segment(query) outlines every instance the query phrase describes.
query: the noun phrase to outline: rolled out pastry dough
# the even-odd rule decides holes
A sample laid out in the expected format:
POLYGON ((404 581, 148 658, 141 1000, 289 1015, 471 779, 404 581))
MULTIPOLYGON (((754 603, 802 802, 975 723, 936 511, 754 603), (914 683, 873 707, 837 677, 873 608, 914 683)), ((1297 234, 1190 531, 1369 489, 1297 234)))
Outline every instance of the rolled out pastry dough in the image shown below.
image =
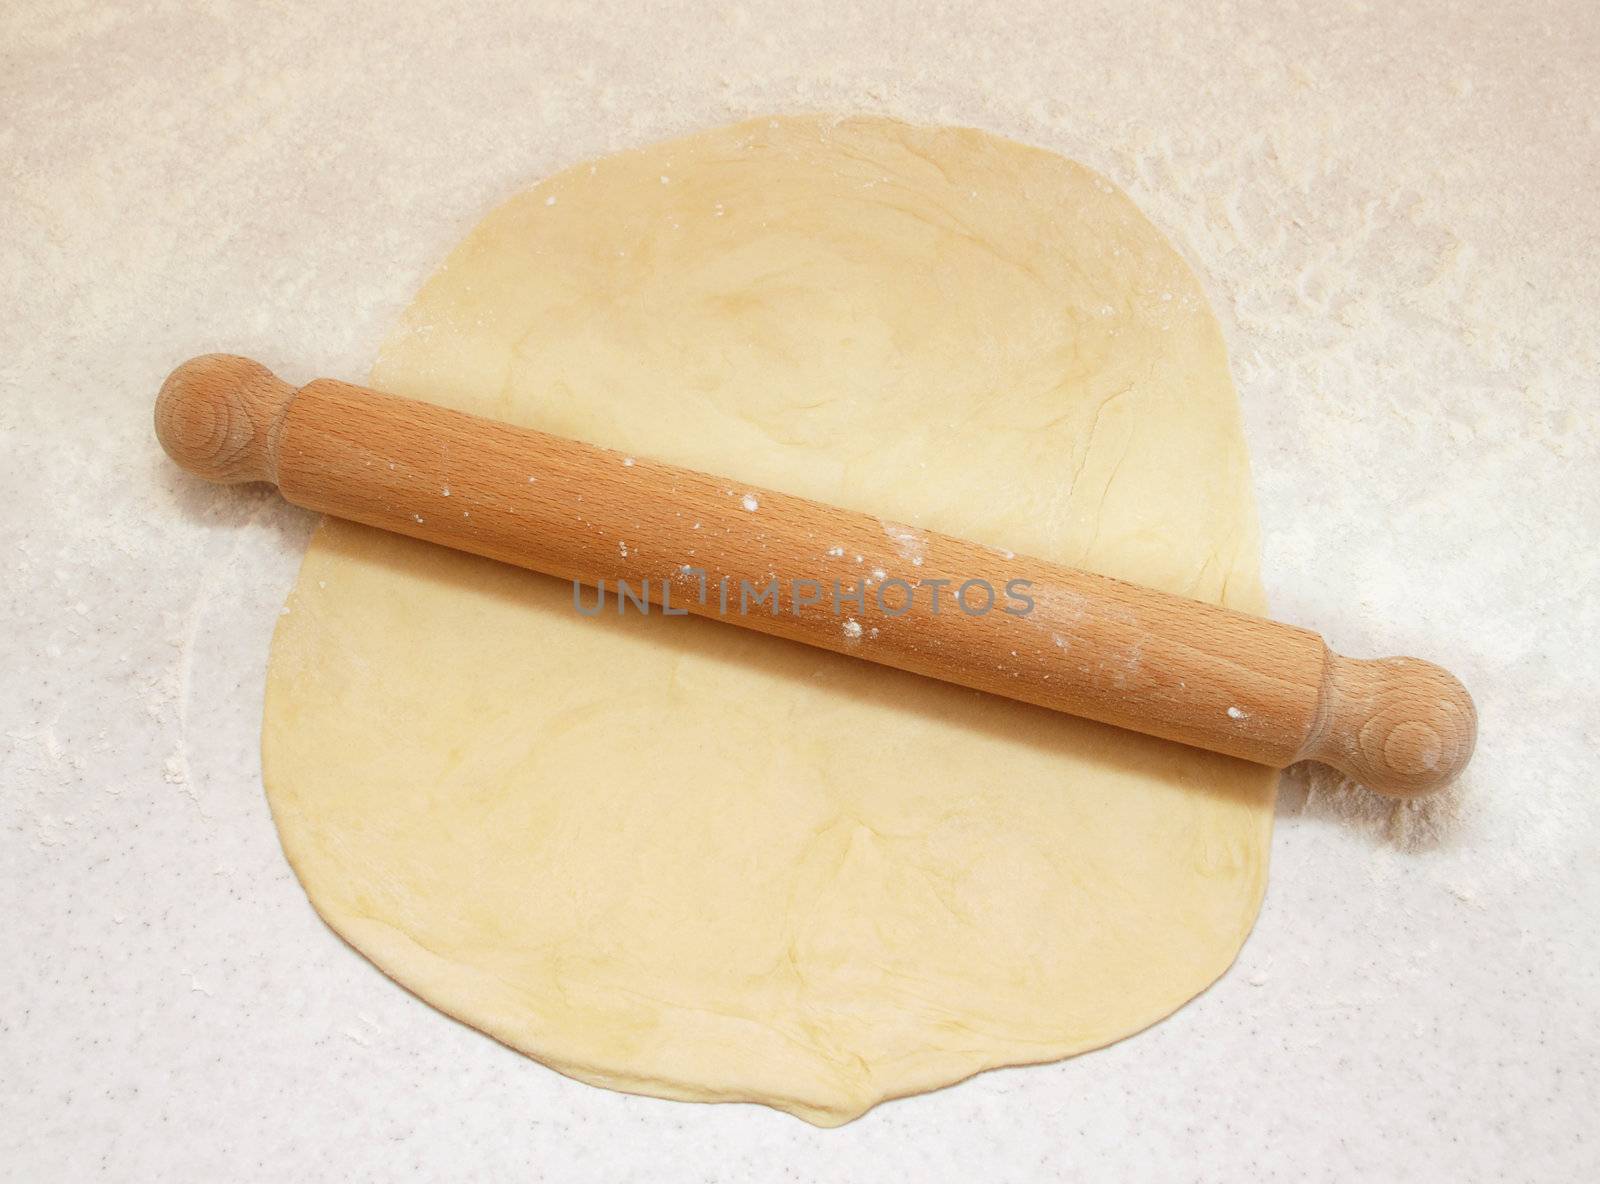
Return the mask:
MULTIPOLYGON (((263 741, 266 786, 285 850, 316 909, 350 943, 425 1000, 576 1079, 667 1098, 760 1101, 826 1126, 996 1065, 1051 1060, 1113 1042, 1167 1015, 1223 973, 1249 931, 1264 890, 1274 776, 1263 769, 697 619, 575 614, 570 585, 333 520, 319 529, 273 643, 263 741)), ((881 118, 757 120, 579 165, 489 214, 424 287, 373 371, 379 387, 1259 612, 1257 539, 1238 410, 1217 325, 1188 267, 1119 190, 1081 165, 977 131, 909 126, 881 118)))

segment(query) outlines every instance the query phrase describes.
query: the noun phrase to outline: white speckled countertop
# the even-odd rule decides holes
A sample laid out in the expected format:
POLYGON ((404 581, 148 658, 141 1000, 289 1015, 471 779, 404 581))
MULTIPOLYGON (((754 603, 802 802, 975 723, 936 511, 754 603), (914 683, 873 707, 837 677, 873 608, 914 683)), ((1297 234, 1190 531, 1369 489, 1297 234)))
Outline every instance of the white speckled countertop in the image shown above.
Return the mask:
POLYGON ((0 818, 0 1176, 9 1179, 763 1179, 1549 1180, 1600 1178, 1600 693, 1600 202, 1600 16, 1590 2, 1270 5, 1016 4, 985 13, 951 4, 693 4, 645 17, 631 3, 191 5, 172 0, 8 4, 0 24, 0 818), (154 390, 177 360, 213 348, 254 354, 291 377, 363 377, 393 317, 449 246, 493 203, 568 162, 751 113, 865 109, 987 128, 1081 158, 1120 182, 1193 259, 1223 319, 1246 413, 1274 608, 1350 653, 1413 652, 1455 668, 1479 698, 1480 755, 1455 795, 1411 809, 1291 772, 1281 796, 1270 891, 1257 929, 1230 975, 1166 1023, 1110 1049, 1053 1066, 999 1071, 825 1132, 755 1106, 700 1107, 617 1095, 571 1082, 430 1010, 342 944, 314 915, 281 855, 260 788, 257 735, 268 636, 313 521, 262 491, 209 489, 164 462, 148 426, 154 390))

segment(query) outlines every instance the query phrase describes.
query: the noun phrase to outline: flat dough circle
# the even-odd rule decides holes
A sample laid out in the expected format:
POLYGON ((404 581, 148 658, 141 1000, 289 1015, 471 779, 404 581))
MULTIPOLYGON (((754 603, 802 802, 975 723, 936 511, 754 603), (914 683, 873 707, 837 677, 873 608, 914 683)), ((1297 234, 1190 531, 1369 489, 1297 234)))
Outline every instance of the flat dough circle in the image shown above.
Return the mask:
MULTIPOLYGON (((1107 1044, 1166 1016, 1224 972, 1250 929, 1264 890, 1274 776, 1263 769, 693 618, 578 616, 567 584, 332 520, 315 537, 273 644, 264 729, 265 784, 286 853, 318 912, 353 945, 420 997, 566 1074, 608 1087, 679 1099, 759 1101, 827 1126, 992 1066, 1050 1060, 1107 1044)), ((579 165, 504 205, 482 221, 420 293, 372 374, 375 386, 1257 611, 1262 607, 1246 452, 1219 331, 1191 271, 1122 193, 1081 165, 986 134, 875 118, 758 120, 579 165)))

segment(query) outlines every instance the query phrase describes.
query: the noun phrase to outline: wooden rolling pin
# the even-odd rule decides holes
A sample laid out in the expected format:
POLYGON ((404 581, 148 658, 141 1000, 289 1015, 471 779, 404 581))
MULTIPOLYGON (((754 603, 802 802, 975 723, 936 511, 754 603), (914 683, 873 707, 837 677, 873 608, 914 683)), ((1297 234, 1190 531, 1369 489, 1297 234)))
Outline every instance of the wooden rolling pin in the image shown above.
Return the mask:
POLYGON ((1474 749, 1477 717, 1470 696, 1448 671, 1414 658, 1359 660, 1338 656, 1308 630, 850 511, 327 379, 294 388, 246 358, 211 354, 184 363, 164 382, 154 420, 161 445, 180 466, 215 482, 268 481, 297 505, 599 588, 633 593, 632 609, 698 613, 833 651, 1270 766, 1317 759, 1378 791, 1409 796, 1437 789, 1462 770, 1474 749))

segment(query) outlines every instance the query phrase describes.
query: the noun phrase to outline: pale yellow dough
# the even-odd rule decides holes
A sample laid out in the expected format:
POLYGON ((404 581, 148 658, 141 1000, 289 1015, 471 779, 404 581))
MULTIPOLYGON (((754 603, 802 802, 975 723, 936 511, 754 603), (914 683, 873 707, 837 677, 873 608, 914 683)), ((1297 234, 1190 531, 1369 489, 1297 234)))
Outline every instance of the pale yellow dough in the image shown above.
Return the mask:
MULTIPOLYGON (((576 1079, 667 1098, 759 1101, 827 1126, 995 1065, 1051 1060, 1116 1041, 1167 1015, 1223 973, 1249 931, 1264 890, 1274 776, 1262 769, 692 618, 577 616, 568 584, 332 521, 317 533, 273 645, 263 742, 266 786, 287 855, 322 917, 386 972, 438 1007, 576 1079)), ((574 167, 492 212, 421 291, 372 374, 374 386, 1259 611, 1257 540, 1239 415, 1217 326, 1191 271, 1123 194, 1083 166, 976 131, 920 128, 881 119, 754 121, 574 167)))

